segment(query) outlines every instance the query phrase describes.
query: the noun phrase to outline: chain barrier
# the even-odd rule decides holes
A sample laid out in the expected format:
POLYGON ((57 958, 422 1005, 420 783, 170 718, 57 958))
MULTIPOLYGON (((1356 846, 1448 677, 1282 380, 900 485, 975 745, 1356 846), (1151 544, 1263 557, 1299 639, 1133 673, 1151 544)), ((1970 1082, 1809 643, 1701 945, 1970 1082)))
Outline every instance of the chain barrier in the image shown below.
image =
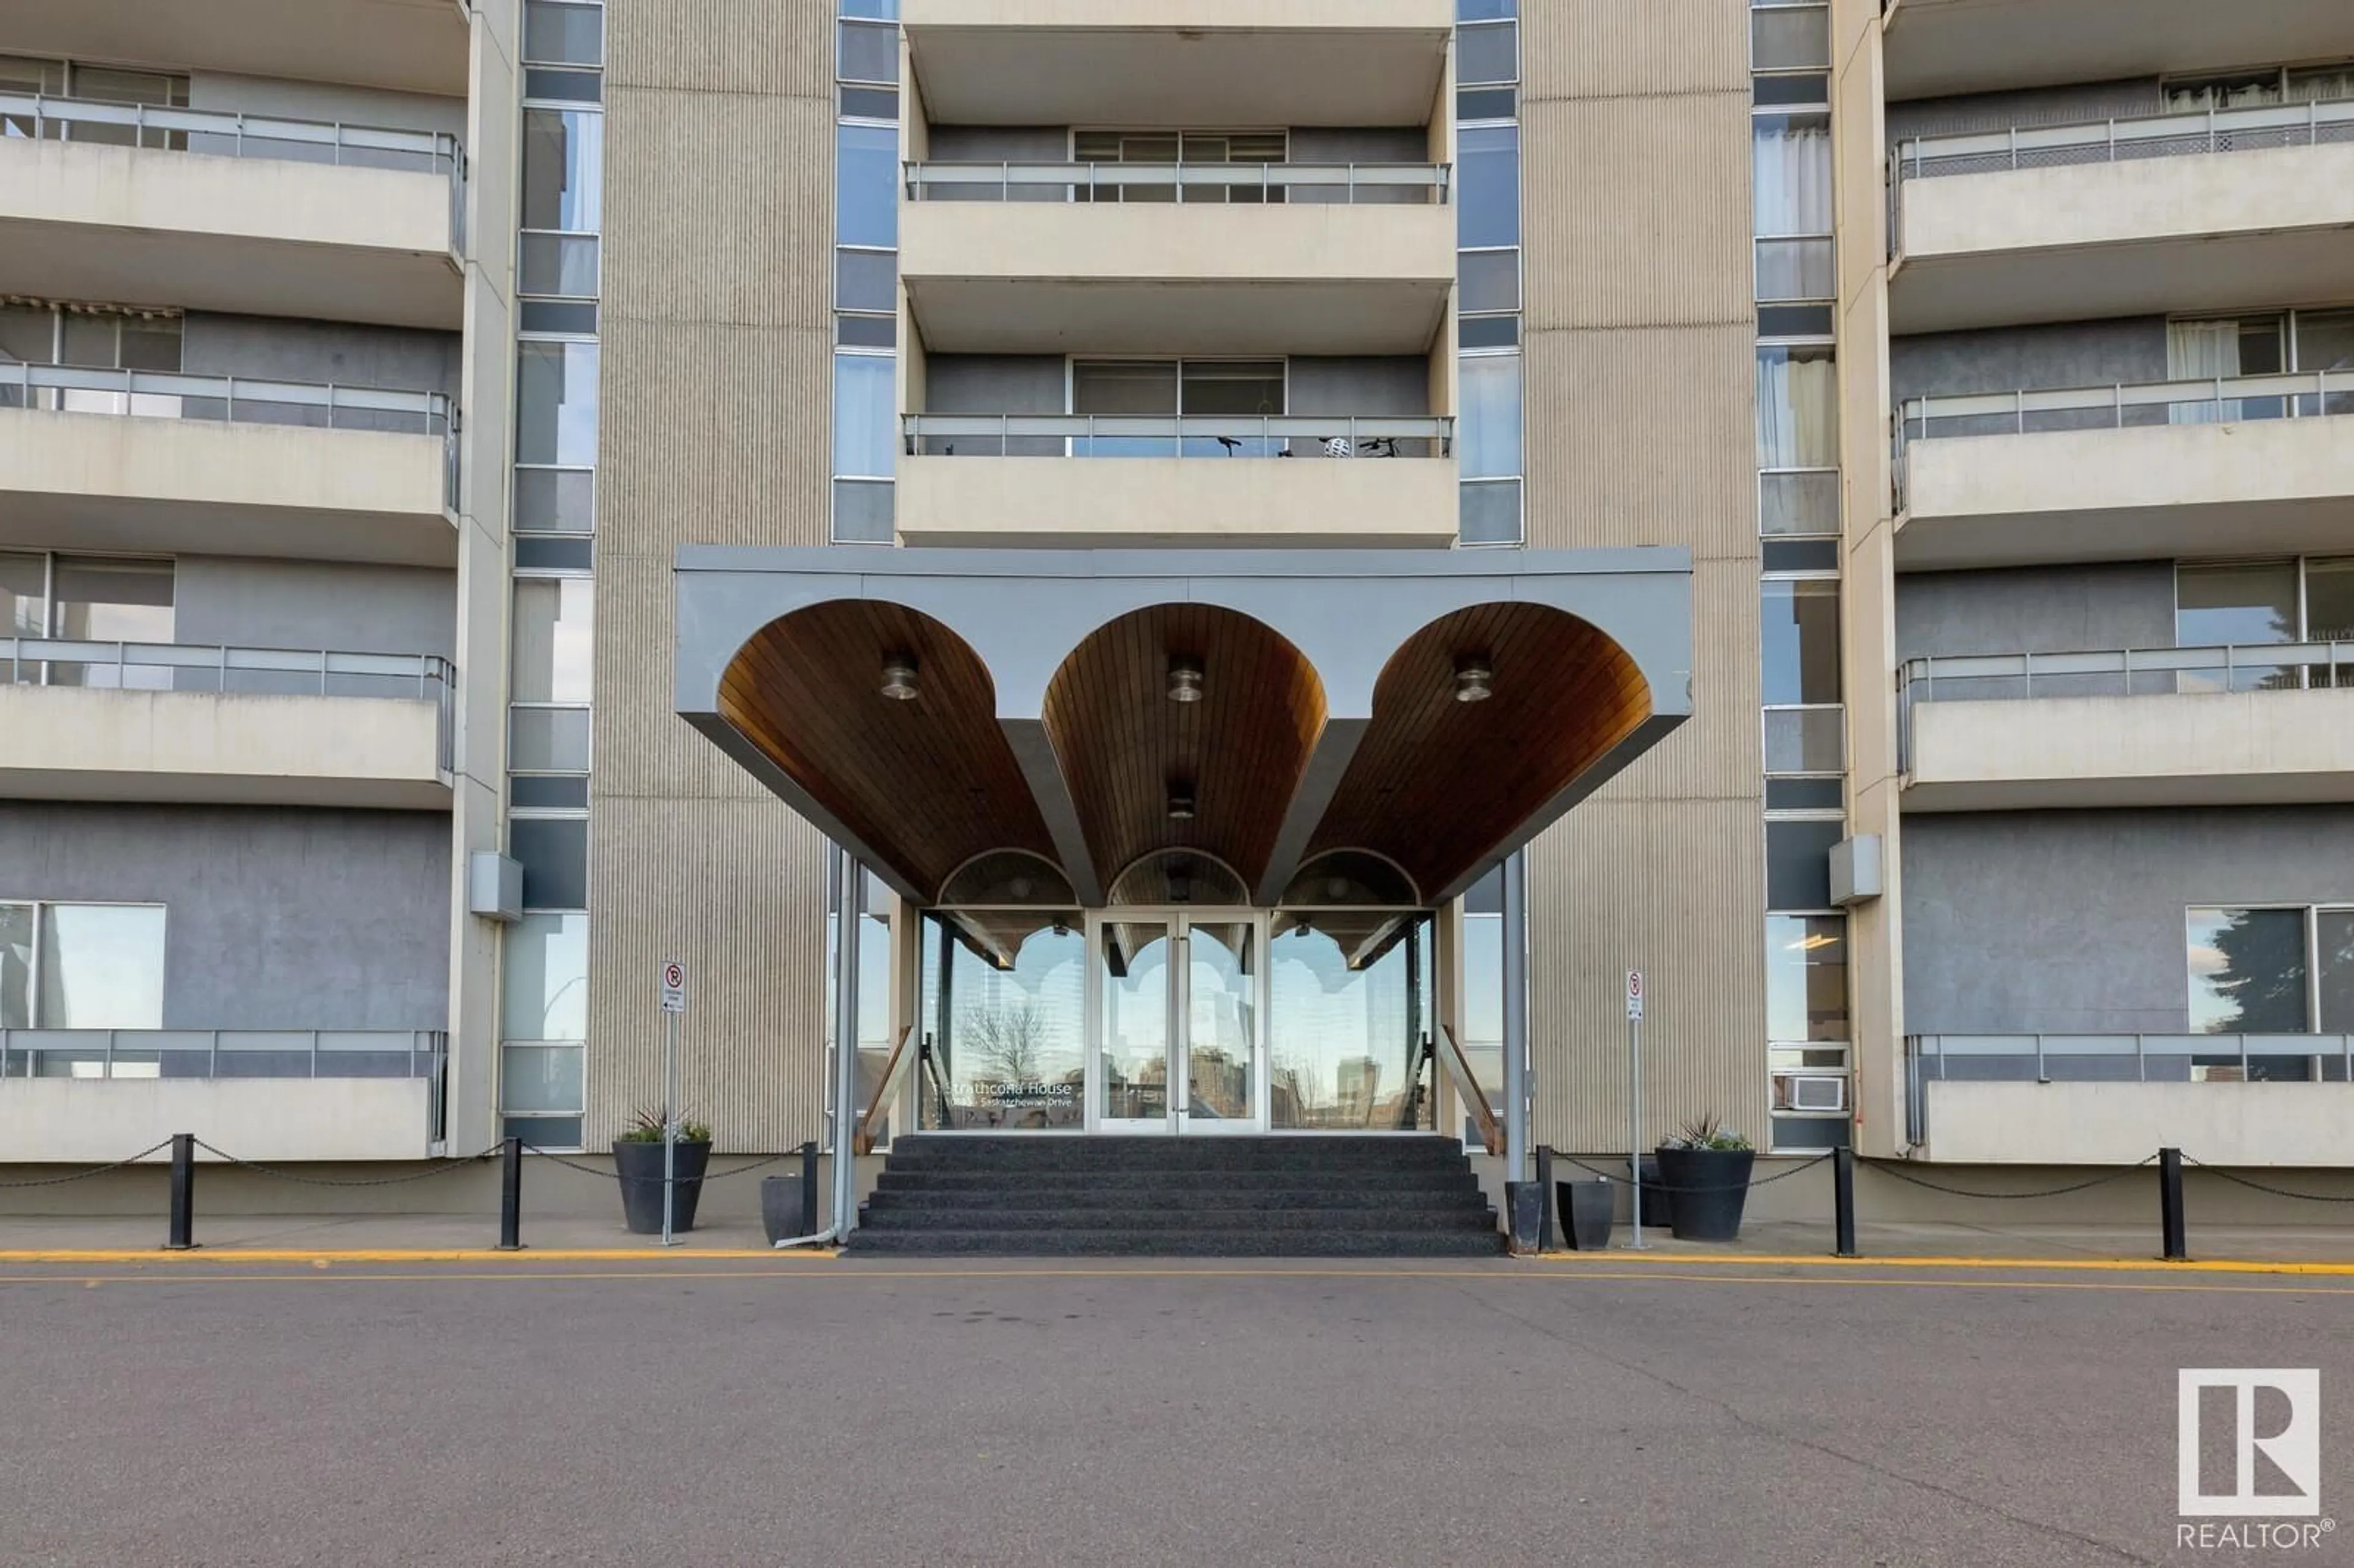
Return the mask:
MULTIPOLYGON (((525 1151, 565 1168, 604 1179, 659 1185, 663 1179, 659 1173, 643 1177, 623 1177, 618 1170, 609 1171, 578 1162, 526 1142, 523 1146, 525 1151)), ((796 1150, 755 1160, 723 1171, 708 1172, 698 1178, 683 1176, 677 1178, 678 1181, 697 1181, 706 1183, 733 1177, 784 1160, 800 1158, 796 1150)))
MULTIPOLYGON (((1669 1185, 1663 1181, 1646 1181, 1641 1184, 1649 1191, 1665 1194, 1711 1194, 1746 1191, 1790 1178, 1831 1160, 1831 1154, 1820 1154, 1787 1170, 1744 1183, 1699 1187, 1669 1185)), ((1628 1180, 1625 1175, 1598 1169, 1573 1157, 1556 1154, 1556 1160, 1585 1171, 1604 1180, 1628 1185, 1628 1180)))
POLYGON ((63 1184, 97 1176, 130 1166, 171 1147, 171 1139, 166 1139, 146 1150, 119 1160, 59 1176, 27 1180, 0 1181, 0 1188, 10 1189, 39 1188, 63 1184))
POLYGON ((2155 1164, 2158 1156, 2151 1155, 2133 1166, 2113 1171, 2083 1181, 2051 1188, 2015 1192, 1991 1192, 1955 1187, 1905 1173, 1893 1163, 1880 1161, 1859 1161, 1859 1165, 1919 1187, 1946 1194, 1974 1199, 2008 1200, 2044 1198, 2077 1192, 2126 1178, 2155 1164))
POLYGON ((196 1139, 194 1144, 228 1164, 300 1184, 334 1188, 367 1188, 395 1185, 426 1180, 481 1163, 500 1154, 498 1144, 474 1156, 446 1160, 420 1171, 390 1177, 365 1179, 334 1179, 302 1175, 263 1164, 239 1159, 203 1140, 196 1139))
POLYGON ((2185 1153, 2184 1161, 2226 1181, 2279 1197, 2312 1202, 2338 1203, 2354 1202, 2354 1194, 2333 1195, 2295 1192, 2234 1174, 2222 1167, 2209 1165, 2185 1153))

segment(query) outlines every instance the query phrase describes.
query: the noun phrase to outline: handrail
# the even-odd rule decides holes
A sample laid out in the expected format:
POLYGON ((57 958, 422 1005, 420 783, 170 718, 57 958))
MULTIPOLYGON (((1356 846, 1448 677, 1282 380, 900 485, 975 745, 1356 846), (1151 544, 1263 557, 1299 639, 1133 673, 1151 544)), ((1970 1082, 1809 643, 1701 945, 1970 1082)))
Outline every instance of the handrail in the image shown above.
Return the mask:
POLYGON ((427 172, 442 173, 462 162, 462 143, 454 133, 249 114, 240 111, 105 102, 35 93, 0 92, 0 117, 31 118, 35 137, 45 136, 51 122, 69 129, 75 124, 107 124, 147 131, 230 138, 225 155, 245 157, 253 143, 252 156, 283 159, 287 154, 265 150, 273 144, 323 147, 330 151, 332 162, 341 165, 346 153, 424 159, 427 172))
POLYGON ((1898 143, 1894 156, 1898 179, 2116 161, 2120 158, 2172 156, 2354 140, 2354 98, 2231 109, 2214 109, 1909 138, 1898 143))
POLYGON ((1073 194, 1135 188, 1166 190, 1181 201, 1187 190, 1257 190, 1263 199, 1283 190, 1308 189, 1340 193, 1347 205, 1361 201, 1361 193, 1400 190, 1431 192, 1437 205, 1447 204, 1452 187, 1452 166, 1443 163, 1164 164, 1048 161, 909 162, 903 166, 906 189, 910 200, 935 199, 932 191, 953 189, 969 198, 1004 201, 1066 201, 1073 194))
MULTIPOLYGON (((298 422, 272 417, 271 411, 291 408, 325 409, 325 427, 334 429, 338 412, 398 414, 418 420, 419 434, 444 434, 452 427, 453 404, 448 394, 434 391, 377 388, 223 375, 117 368, 112 369, 19 362, 0 364, 0 395, 14 389, 19 394, 14 403, 0 396, 0 407, 34 407, 34 390, 95 393, 131 399, 122 408, 110 411, 133 415, 274 424, 298 422), (184 403, 190 399, 220 404, 219 413, 188 411, 184 403)), ((60 398, 46 400, 43 406, 76 411, 60 398)))
MULTIPOLYGON (((872 1154, 875 1142, 875 1128, 887 1113, 887 1107, 907 1066, 914 1060, 907 1055, 907 1047, 915 1033, 915 1025, 909 1024, 892 1051, 872 1099, 858 1119, 853 1141, 854 1151, 859 1155, 872 1154)), ((855 1050, 854 1042, 849 1048, 855 1050)))
MULTIPOLYGON (((2122 695, 2176 694, 2171 687, 2134 689, 2131 677, 2140 674, 2223 673, 2228 686, 2239 670, 2333 669, 2354 666, 2354 641, 2316 640, 2285 644, 2233 644, 2081 652, 1932 656, 1909 660, 1898 671, 1899 690, 1922 701, 1937 701, 1936 682, 2007 680, 2020 683, 2020 694, 2032 697, 2034 681, 2111 675, 2126 677, 2122 695)), ((1973 691, 1963 700, 1988 700, 1985 693, 1973 691)))
POLYGON ((1505 1134, 1460 1045, 1449 1026, 1442 1022, 1439 1027, 1448 1048, 1442 1057, 1457 1092, 1479 1128, 1487 1154, 1500 1157, 1505 1150, 1505 1134))
MULTIPOLYGON (((2147 383, 1924 397, 1906 399, 1898 408, 1898 431, 1904 440, 1937 439, 1932 420, 2009 418, 2013 433, 2026 433, 2029 415, 2108 411, 2107 428, 2124 428, 2126 409, 2212 408, 2217 422, 2247 418, 2296 418, 2354 412, 2354 370, 2337 370, 2207 378, 2183 378, 2147 383)), ((2137 421, 2163 425, 2164 418, 2137 421)), ((2073 422, 2066 429, 2089 428, 2073 422)))
MULTIPOLYGON (((940 1125, 944 1128, 949 1125, 951 1104, 948 1089, 940 1075, 936 1057, 928 1037, 926 1043, 918 1053, 923 1076, 928 1079, 939 1104, 941 1119, 940 1125)), ((918 1127, 921 1120, 919 1105, 918 1127)))
POLYGON ((302 1072, 258 1074, 239 1067, 227 1075, 240 1077, 314 1078, 390 1076, 435 1079, 446 1054, 447 1035, 438 1031, 336 1030, 0 1028, 0 1076, 72 1076, 74 1065, 96 1065, 98 1078, 162 1075, 162 1063, 122 1059, 122 1053, 172 1054, 170 1077, 221 1077, 222 1057, 299 1054, 305 1059, 302 1072), (358 1056, 383 1057, 407 1055, 405 1073, 334 1071, 358 1056), (150 1067, 155 1071, 135 1075, 117 1073, 117 1066, 150 1067), (44 1072, 44 1065, 66 1068, 65 1072, 44 1072))
POLYGON ((2115 1082, 2246 1082, 2253 1062, 2336 1060, 2341 1075, 2335 1080, 2317 1071, 2305 1078, 2264 1078, 2267 1083, 2342 1083, 2354 1079, 2354 1034, 2196 1033, 2065 1032, 2024 1032, 2013 1033, 1906 1035, 1904 1042, 1907 1136, 1911 1143, 1924 1142, 1928 1129, 1928 1085, 1933 1082, 2052 1082, 2052 1061, 2106 1059, 2115 1065, 2110 1070, 2062 1074, 2063 1081, 2115 1082), (2198 1079, 2190 1058, 2199 1056, 2235 1059, 2239 1079, 2198 1079), (2180 1072, 2150 1076, 2151 1062, 2173 1062, 2180 1072), (1949 1058, 1975 1062, 1961 1073, 1947 1075, 1949 1058))
MULTIPOLYGON (((1047 440, 1083 441, 1164 441, 1178 449, 1171 455, 1183 455, 1183 442, 1215 443, 1216 450, 1201 456, 1286 457, 1299 455, 1352 456, 1396 453, 1394 443, 1403 440, 1437 443, 1437 456, 1450 456, 1456 420, 1450 416, 1105 416, 1080 414, 1013 414, 982 415, 910 414, 901 417, 907 454, 924 455, 924 441, 1047 440)), ((967 455, 998 455, 983 450, 967 455)))

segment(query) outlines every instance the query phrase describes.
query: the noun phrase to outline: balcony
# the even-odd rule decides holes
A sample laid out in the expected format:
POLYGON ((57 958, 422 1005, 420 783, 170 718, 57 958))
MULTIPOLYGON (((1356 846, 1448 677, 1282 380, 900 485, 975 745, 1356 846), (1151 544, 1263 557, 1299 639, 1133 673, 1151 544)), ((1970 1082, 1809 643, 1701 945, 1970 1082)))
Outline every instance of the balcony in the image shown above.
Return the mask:
POLYGON ((452 254, 463 248, 464 154, 454 137, 425 132, 380 130, 205 111, 93 103, 29 95, 0 95, 0 291, 38 298, 168 300, 186 308, 454 330, 463 326, 462 278, 452 254))
POLYGON ((108 1163, 185 1131, 242 1159, 267 1160, 379 1160, 420 1159, 434 1151, 441 1138, 447 1042, 438 1032, 296 1030, 0 1030, 0 1146, 13 1161, 108 1163))
POLYGON ((2354 516, 2354 372, 2332 372, 1914 399, 1898 410, 1897 566, 1910 570, 2228 554, 2296 553, 2342 548, 2354 516))
POLYGON ((2354 1038, 2342 1034, 2020 1034, 1920 1035, 1906 1040, 1908 1138, 1929 1160, 1952 1162, 2137 1165, 2168 1146, 2208 1165, 2327 1167, 2354 1162, 2345 1130, 2354 1115, 2354 1038))
POLYGON ((459 98, 468 93, 471 26, 465 10, 450 0, 175 0, 160 6, 153 0, 10 0, 7 47, 13 52, 100 60, 172 62, 184 69, 363 86, 459 98))
POLYGON ((2034 323, 2224 310, 2284 300, 2331 300, 2354 295, 2354 100, 2207 111, 1917 139, 1902 143, 1893 155, 1891 246, 1899 260, 1888 284, 1892 331, 1911 334, 2034 323))
POLYGON ((1442 329, 1455 279, 1456 223, 1447 164, 910 164, 900 217, 900 274, 927 352, 997 353, 1400 355, 1427 352, 1442 329))
POLYGON ((921 415, 905 418, 905 445, 897 464, 897 528, 907 546, 1450 546, 1458 530, 1458 465, 1452 454, 1453 419, 1445 418, 1118 418, 1079 415, 1002 416, 921 415))
POLYGON ((1264 123, 1270 104, 1280 104, 1292 124, 1356 126, 1429 123, 1438 113, 1455 16, 1451 0, 905 0, 901 9, 919 114, 937 123, 1032 125, 1117 124, 1139 128, 1264 123))
POLYGON ((1905 810, 1925 811, 2354 802, 2354 642, 2043 654, 1941 657, 1911 661, 1900 673, 1899 742, 1905 810))
POLYGON ((457 410, 443 395, 158 372, 0 364, 0 545, 126 551, 213 553, 446 567, 455 563, 456 532, 447 508, 454 504, 458 473, 457 410))
POLYGON ((454 672, 434 655, 354 653, 159 644, 105 643, 27 638, 0 641, 0 734, 12 737, 0 766, 0 798, 291 805, 433 810, 451 807, 454 672))
POLYGON ((2295 4, 2219 5, 2213 0, 1889 0, 1882 26, 1887 96, 1891 101, 2185 73, 2230 63, 2338 58, 2346 52, 2343 16, 2328 6, 2295 4))

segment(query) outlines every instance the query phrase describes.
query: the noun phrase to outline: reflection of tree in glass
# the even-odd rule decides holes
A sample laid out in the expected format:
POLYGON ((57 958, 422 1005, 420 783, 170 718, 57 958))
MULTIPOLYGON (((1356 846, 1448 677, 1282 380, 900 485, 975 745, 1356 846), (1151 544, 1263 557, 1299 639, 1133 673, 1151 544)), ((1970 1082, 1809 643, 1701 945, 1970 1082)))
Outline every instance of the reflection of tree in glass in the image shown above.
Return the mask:
POLYGON ((970 1006, 964 1010, 959 1028, 959 1044, 970 1052, 968 1061, 980 1075, 1015 1085, 1034 1082, 1044 1059, 1049 1022, 1045 1009, 1034 1000, 970 1006))
POLYGON ((2307 1027, 2303 918, 2297 911, 2238 909, 2228 911, 2212 941, 2222 964, 2207 984, 2217 1000, 2232 1007, 2233 1012, 2218 1018, 2211 1027, 2212 1033, 2303 1033, 2307 1027))

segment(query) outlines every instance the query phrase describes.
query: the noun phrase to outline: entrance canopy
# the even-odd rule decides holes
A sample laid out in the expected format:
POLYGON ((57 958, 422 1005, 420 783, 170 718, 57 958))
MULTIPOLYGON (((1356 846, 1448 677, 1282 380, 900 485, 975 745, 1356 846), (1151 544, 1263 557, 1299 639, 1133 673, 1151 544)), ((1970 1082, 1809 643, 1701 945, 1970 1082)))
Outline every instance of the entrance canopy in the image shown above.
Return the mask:
POLYGON ((1233 879, 1258 904, 1361 902, 1319 895, 1329 884, 1383 887, 1382 901, 1429 906, 1452 898, 1691 715, 1690 559, 1684 551, 1060 551, 684 546, 676 555, 678 713, 906 896, 922 904, 1009 901, 963 892, 977 881, 1059 878, 1076 906, 1172 902, 1172 880, 1233 879))

